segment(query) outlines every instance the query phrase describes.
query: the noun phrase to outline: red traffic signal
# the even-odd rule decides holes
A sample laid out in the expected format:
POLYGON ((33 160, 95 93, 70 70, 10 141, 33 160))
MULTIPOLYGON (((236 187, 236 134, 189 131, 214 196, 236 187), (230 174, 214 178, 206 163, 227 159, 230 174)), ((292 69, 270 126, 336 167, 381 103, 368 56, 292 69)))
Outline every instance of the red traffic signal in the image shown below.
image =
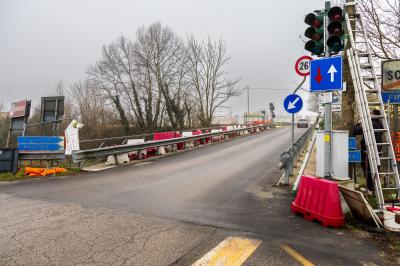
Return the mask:
POLYGON ((343 11, 341 7, 336 6, 331 8, 330 8, 327 15, 330 21, 337 21, 339 22, 343 20, 343 11))
POLYGON ((344 49, 344 37, 343 12, 342 8, 336 6, 329 9, 327 15, 329 19, 329 24, 328 22, 327 30, 329 34, 329 36, 327 40, 327 45, 329 48, 331 52, 336 53, 344 49))
POLYGON ((310 14, 307 14, 304 20, 305 23, 313 27, 318 28, 322 26, 323 22, 323 17, 321 16, 317 16, 317 15, 313 13, 308 13, 310 14))

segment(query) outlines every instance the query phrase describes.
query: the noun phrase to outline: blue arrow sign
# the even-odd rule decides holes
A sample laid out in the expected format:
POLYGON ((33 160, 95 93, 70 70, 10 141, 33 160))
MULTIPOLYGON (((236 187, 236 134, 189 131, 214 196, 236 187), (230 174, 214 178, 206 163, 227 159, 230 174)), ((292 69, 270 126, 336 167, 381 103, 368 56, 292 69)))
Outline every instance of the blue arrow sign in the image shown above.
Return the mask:
POLYGON ((64 141, 65 140, 61 137, 57 136, 19 136, 18 139, 18 143, 59 143, 64 141))
POLYGON ((284 100, 284 107, 287 112, 293 114, 298 112, 302 109, 303 105, 303 103, 302 99, 299 95, 295 94, 289 94, 284 100))
POLYGON ((19 144, 18 147, 19 150, 30 151, 55 151, 64 150, 64 149, 63 145, 48 143, 44 144, 36 143, 31 143, 27 144, 19 144))
POLYGON ((337 90, 342 90, 343 84, 343 60, 341 56, 335 56, 337 57, 324 58, 320 59, 312 60, 310 64, 310 92, 332 91, 337 90))
POLYGON ((64 138, 56 136, 19 136, 18 139, 18 149, 24 151, 63 151, 64 149, 64 138))

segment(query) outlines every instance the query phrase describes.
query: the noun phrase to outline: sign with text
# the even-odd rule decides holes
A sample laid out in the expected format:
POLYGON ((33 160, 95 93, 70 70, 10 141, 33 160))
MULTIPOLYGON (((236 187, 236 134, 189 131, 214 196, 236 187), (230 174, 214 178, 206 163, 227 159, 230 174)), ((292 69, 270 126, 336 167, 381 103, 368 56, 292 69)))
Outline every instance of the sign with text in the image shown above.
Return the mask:
POLYGON ((382 101, 385 103, 396 104, 400 104, 400 91, 396 92, 386 92, 382 91, 381 93, 382 97, 382 101))
POLYGON ((79 139, 79 129, 84 125, 75 120, 72 120, 68 127, 66 128, 65 133, 65 154, 68 155, 72 155, 72 151, 75 150, 80 150, 79 139))
POLYGON ((295 70, 297 74, 304 77, 304 76, 308 76, 310 73, 310 61, 314 59, 313 58, 309 56, 302 56, 296 61, 295 66, 295 70))
POLYGON ((382 62, 382 68, 381 66, 382 76, 382 90, 385 91, 393 91, 400 90, 400 60, 389 60, 382 62))
POLYGON ((29 114, 30 105, 30 101, 25 100, 21 100, 23 101, 20 101, 12 103, 10 112, 9 114, 10 118, 24 117, 28 114, 29 114))
POLYGON ((39 151, 58 152, 62 152, 64 149, 64 139, 63 137, 55 136, 21 136, 17 138, 18 142, 18 149, 21 151, 34 151, 38 152, 39 151))

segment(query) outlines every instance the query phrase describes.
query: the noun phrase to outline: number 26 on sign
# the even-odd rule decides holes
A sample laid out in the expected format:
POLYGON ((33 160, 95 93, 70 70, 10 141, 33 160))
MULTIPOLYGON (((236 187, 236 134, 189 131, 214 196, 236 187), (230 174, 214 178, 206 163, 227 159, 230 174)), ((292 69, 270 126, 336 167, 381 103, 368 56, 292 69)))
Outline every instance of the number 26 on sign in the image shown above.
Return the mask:
POLYGON ((295 69, 297 74, 304 77, 309 75, 310 73, 310 61, 314 59, 313 58, 309 56, 302 56, 296 61, 295 65, 295 69))

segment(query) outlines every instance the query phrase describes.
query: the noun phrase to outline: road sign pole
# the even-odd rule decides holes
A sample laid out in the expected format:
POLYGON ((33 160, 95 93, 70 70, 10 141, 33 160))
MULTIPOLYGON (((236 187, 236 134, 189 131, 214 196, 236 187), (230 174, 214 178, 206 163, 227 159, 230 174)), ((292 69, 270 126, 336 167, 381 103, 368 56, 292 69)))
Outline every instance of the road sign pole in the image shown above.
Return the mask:
MULTIPOLYGON (((329 178, 331 175, 331 148, 332 114, 332 104, 329 100, 328 103, 325 103, 325 110, 324 129, 325 133, 324 140, 324 174, 325 178, 329 178)), ((330 9, 331 5, 330 1, 325 1, 325 8, 324 21, 325 19, 324 28, 324 44, 325 50, 324 56, 325 58, 330 57, 330 52, 326 42, 328 34, 327 27, 328 18, 326 12, 330 9)), ((326 92, 331 93, 332 92, 326 92)))
MULTIPOLYGON (((292 113, 292 120, 291 145, 291 163, 289 171, 289 176, 287 176, 287 180, 285 180, 285 184, 289 184, 290 175, 291 176, 293 175, 293 171, 294 159, 296 158, 293 158, 294 153, 293 150, 295 140, 294 139, 295 124, 294 113, 292 113)), ((297 94, 296 93, 301 87, 304 83, 307 77, 308 76, 303 76, 303 80, 301 82, 293 92, 293 94, 297 94)))

